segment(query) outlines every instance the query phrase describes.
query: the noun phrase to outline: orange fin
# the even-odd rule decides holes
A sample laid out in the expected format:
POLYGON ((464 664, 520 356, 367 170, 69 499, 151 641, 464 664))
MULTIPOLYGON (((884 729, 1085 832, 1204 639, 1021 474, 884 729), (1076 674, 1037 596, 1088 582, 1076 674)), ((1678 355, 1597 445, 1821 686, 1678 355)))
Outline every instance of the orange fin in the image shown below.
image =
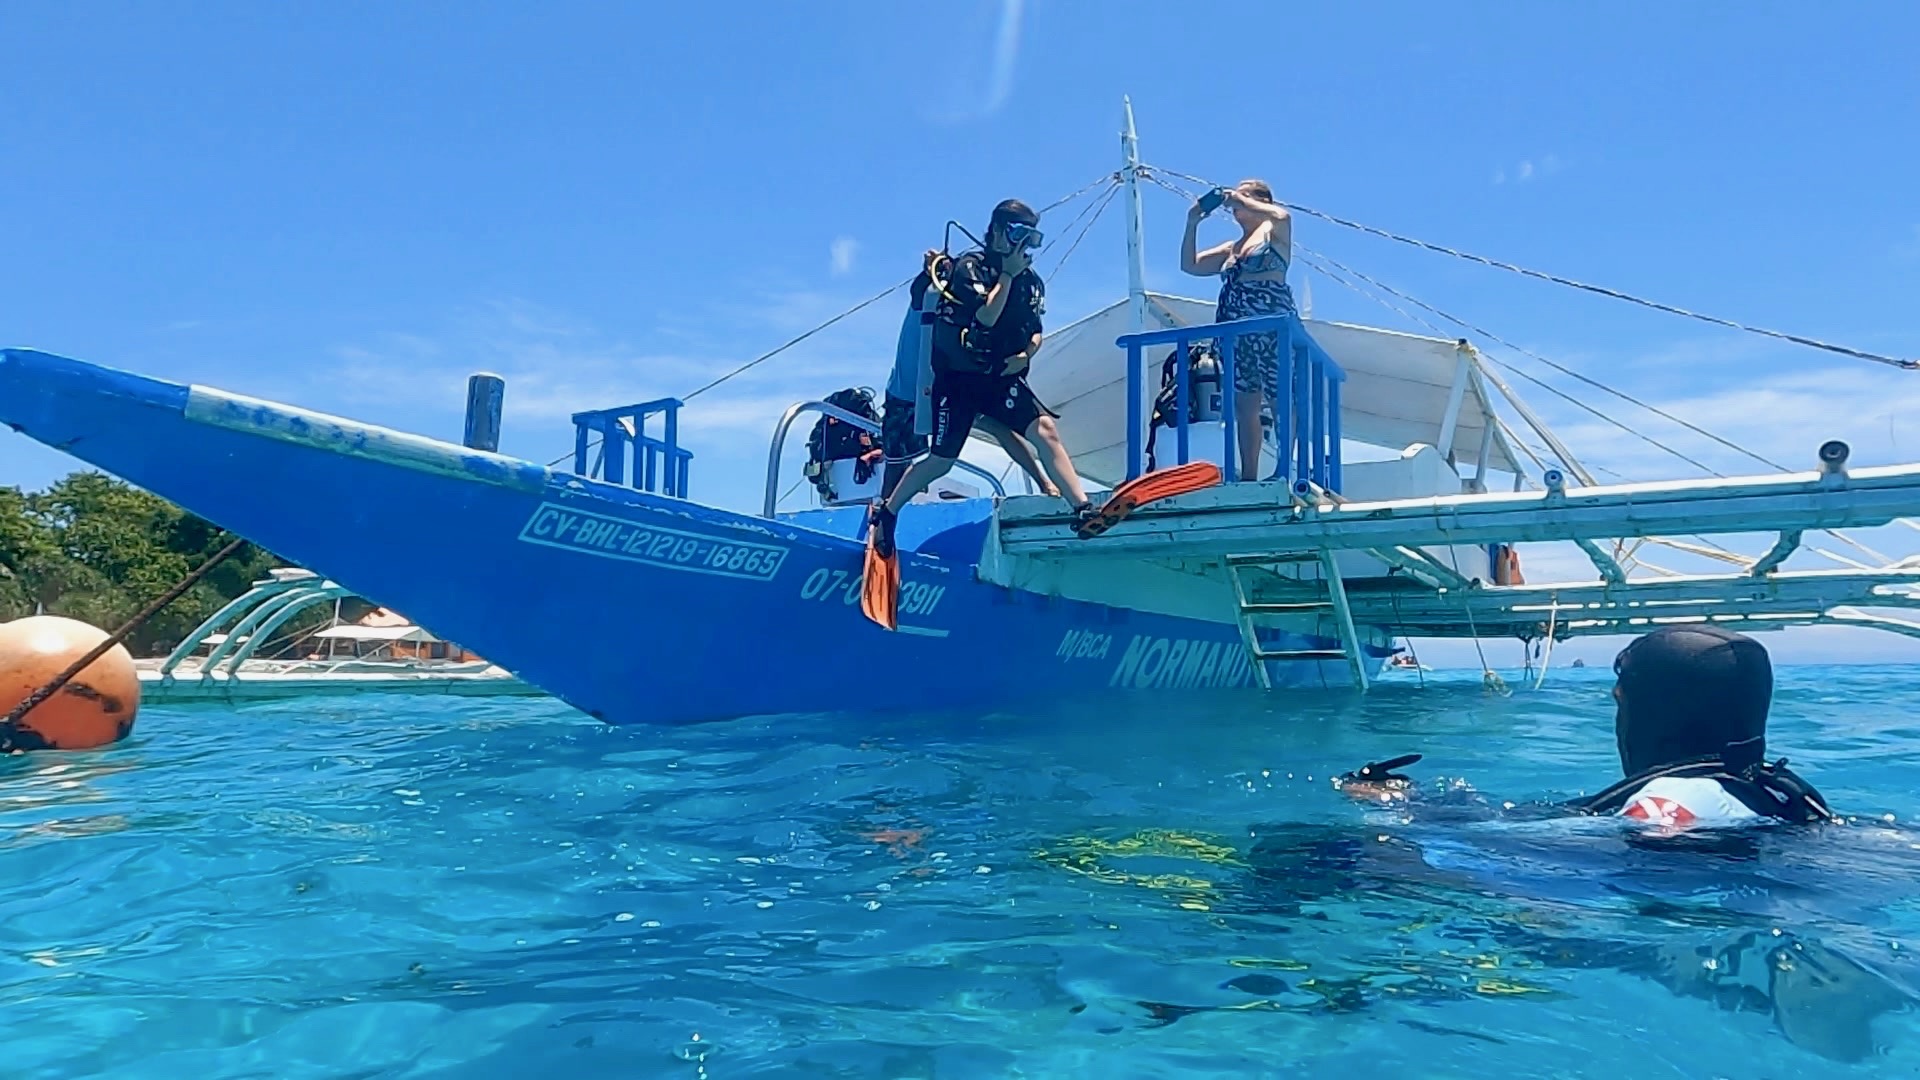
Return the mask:
POLYGON ((861 596, 862 611, 869 619, 889 631, 897 631, 897 605, 899 582, 898 554, 883 558, 875 549, 873 532, 870 532, 866 551, 861 596))
POLYGON ((1199 461, 1148 472, 1115 488, 1099 511, 1076 528, 1076 533, 1083 539, 1097 537, 1140 507, 1159 500, 1213 486, 1221 482, 1222 474, 1218 467, 1208 462, 1199 461))

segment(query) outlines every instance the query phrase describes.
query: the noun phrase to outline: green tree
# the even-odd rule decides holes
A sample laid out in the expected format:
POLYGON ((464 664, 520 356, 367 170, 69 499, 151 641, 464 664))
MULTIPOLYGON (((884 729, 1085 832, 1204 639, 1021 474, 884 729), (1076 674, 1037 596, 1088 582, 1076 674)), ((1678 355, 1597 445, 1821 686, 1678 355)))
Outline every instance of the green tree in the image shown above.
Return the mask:
MULTIPOLYGON (((0 489, 0 593, 0 618, 31 614, 36 606, 107 629, 116 628, 207 560, 232 539, 229 533, 165 500, 98 472, 73 473, 41 493, 23 494, 17 489, 0 489)), ((128 637, 127 646, 138 656, 169 650, 197 625, 280 561, 249 543, 128 637)))
POLYGON ((57 542, 51 530, 29 512, 28 497, 17 487, 0 488, 0 622, 33 613, 35 601, 28 569, 57 551, 57 542))

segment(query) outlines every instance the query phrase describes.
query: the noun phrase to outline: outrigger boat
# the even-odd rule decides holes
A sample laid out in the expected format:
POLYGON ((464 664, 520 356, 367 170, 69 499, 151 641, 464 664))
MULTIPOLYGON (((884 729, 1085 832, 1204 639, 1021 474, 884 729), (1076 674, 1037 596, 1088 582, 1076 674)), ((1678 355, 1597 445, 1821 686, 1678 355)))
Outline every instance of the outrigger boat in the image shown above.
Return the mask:
POLYGON ((690 494, 690 452, 677 443, 678 399, 576 414, 573 468, 559 471, 497 453, 498 387, 480 379, 465 446, 197 385, 181 385, 30 349, 0 350, 0 419, 31 437, 135 483, 480 652, 524 680, 611 724, 678 724, 757 714, 924 705, 926 672, 964 672, 939 683, 943 705, 986 708, 1094 691, 1369 685, 1404 635, 1544 638, 1634 631, 1653 621, 1715 619, 1752 629, 1846 621, 1920 634, 1920 626, 1851 609, 1919 606, 1920 568, 1782 570, 1806 531, 1875 526, 1920 513, 1920 464, 1848 471, 1846 446, 1829 441, 1810 471, 1741 478, 1598 486, 1522 461, 1488 387, 1535 420, 1467 342, 1291 317, 1213 323, 1211 304, 1148 292, 1143 283, 1140 161, 1129 110, 1115 184, 1126 196, 1130 285, 1127 299, 1050 335, 1031 367, 1037 394, 1063 413, 1062 431, 1084 477, 1113 486, 1144 474, 1150 435, 1160 462, 1214 458, 1231 481, 1146 505, 1095 539, 1080 539, 1057 498, 994 495, 914 503, 900 515, 897 631, 862 616, 863 504, 777 511, 782 445, 794 418, 811 411, 871 425, 821 402, 800 402, 778 422, 760 516, 703 505, 690 494), (1231 342, 1261 330, 1284 334, 1289 400, 1276 408, 1262 480, 1233 483, 1231 342), (1780 543, 1732 573, 1631 580, 1603 542, 1620 539, 1777 531, 1780 543), (1593 581, 1523 585, 1509 572, 1511 543, 1578 543, 1597 568, 1593 581), (1149 353, 1175 350, 1179 404, 1172 429, 1148 430, 1159 381, 1148 376, 1149 353), (1185 345, 1218 340, 1224 364, 1216 423, 1185 345), (843 665, 821 662, 819 641, 845 642, 877 676, 850 688, 843 665), (425 545, 458 546, 458 562, 428 566, 398 555, 425 545), (1489 491, 1495 473, 1512 474, 1514 491, 1489 491))
POLYGON ((370 692, 472 696, 532 696, 542 692, 494 664, 382 607, 353 622, 340 617, 341 602, 354 597, 348 589, 301 568, 278 568, 204 621, 164 658, 135 661, 143 700, 151 702, 241 701, 370 692), (331 612, 322 624, 294 633, 287 632, 318 607, 331 612))

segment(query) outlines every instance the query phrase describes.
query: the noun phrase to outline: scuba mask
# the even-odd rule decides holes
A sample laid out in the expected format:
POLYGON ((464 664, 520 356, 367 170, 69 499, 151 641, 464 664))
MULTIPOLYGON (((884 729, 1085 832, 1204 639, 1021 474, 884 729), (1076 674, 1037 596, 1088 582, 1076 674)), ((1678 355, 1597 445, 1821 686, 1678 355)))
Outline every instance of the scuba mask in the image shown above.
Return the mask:
POLYGON ((1009 242, 1016 250, 1022 247, 1037 248, 1042 243, 1043 235, 1036 226, 1018 222, 1011 222, 1004 225, 1005 234, 1009 242))

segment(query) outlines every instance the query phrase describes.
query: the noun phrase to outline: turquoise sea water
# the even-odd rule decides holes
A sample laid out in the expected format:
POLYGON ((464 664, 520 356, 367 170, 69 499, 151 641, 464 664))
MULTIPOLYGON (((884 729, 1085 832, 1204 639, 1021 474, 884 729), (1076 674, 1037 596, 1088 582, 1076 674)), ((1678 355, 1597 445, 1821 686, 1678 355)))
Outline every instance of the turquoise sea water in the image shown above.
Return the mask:
MULTIPOLYGON (((1609 835, 1505 836, 1428 825, 1416 839, 1470 884, 1435 879, 1378 837, 1397 827, 1330 789, 1329 774, 1407 750, 1428 755, 1413 771, 1516 799, 1572 795, 1615 778, 1606 672, 1555 671, 1542 690, 1487 695, 1472 672, 1396 676, 1369 696, 1210 694, 994 715, 788 716, 677 730, 609 729, 548 701, 348 697, 238 708, 149 707, 132 741, 104 752, 0 761, 0 990, 11 1024, 6 1077, 1105 1077, 1325 1075, 1693 1077, 1912 1076, 1920 1065, 1920 1021, 1903 1006, 1920 940, 1920 836, 1865 823, 1820 839, 1772 837, 1756 852, 1647 855, 1609 835), (1372 836, 1390 855, 1370 874, 1336 859, 1249 866, 1253 827, 1283 832, 1323 855, 1372 836)), ((1771 742, 1846 812, 1920 816, 1920 673, 1903 667, 1782 669, 1771 742)))

